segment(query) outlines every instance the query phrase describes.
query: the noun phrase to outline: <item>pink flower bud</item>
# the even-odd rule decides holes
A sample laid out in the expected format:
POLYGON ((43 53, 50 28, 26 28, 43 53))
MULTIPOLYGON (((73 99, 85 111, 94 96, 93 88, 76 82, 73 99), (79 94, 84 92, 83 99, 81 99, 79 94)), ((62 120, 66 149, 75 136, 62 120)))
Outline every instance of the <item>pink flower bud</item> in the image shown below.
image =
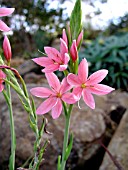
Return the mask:
POLYGON ((63 29, 62 38, 64 40, 68 47, 68 41, 65 29, 63 29))
POLYGON ((7 61, 10 61, 12 56, 11 47, 9 40, 7 36, 4 37, 3 45, 3 49, 4 55, 7 61))
POLYGON ((76 42, 77 48, 81 42, 83 38, 83 30, 82 30, 79 35, 76 42))
POLYGON ((76 44, 76 40, 73 40, 72 46, 71 46, 70 50, 70 54, 73 61, 74 63, 76 61, 78 57, 78 53, 76 44))

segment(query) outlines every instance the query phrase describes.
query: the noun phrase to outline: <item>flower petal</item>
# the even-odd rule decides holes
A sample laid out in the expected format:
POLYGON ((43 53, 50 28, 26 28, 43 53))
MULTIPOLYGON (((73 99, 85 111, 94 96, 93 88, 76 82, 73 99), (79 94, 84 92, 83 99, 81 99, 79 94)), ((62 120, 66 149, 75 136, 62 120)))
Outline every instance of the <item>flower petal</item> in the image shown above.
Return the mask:
POLYGON ((90 88, 87 87, 87 88, 89 92, 95 94, 100 95, 104 95, 109 93, 113 91, 114 90, 116 89, 110 87, 106 85, 101 84, 97 84, 92 87, 88 87, 90 88))
POLYGON ((43 70, 42 68, 42 72, 49 73, 56 71, 59 69, 59 64, 52 64, 48 66, 46 66, 43 70))
POLYGON ((44 49, 49 58, 53 59, 55 62, 59 63, 63 62, 61 60, 61 56, 59 52, 59 51, 52 47, 44 47, 44 49))
POLYGON ((73 40, 73 42, 70 49, 70 55, 74 63, 76 61, 78 57, 78 53, 76 44, 76 40, 73 40))
POLYGON ((44 114, 48 112, 55 106, 57 102, 57 98, 55 97, 51 97, 47 99, 37 108, 36 113, 37 114, 39 115, 44 114))
POLYGON ((38 57, 40 58, 36 58, 32 59, 35 63, 41 66, 45 67, 50 65, 54 63, 53 60, 47 57, 38 57))
POLYGON ((85 89, 83 89, 83 99, 84 101, 90 108, 95 109, 95 102, 93 97, 92 94, 85 89))
POLYGON ((78 100, 78 99, 74 94, 69 92, 70 93, 66 93, 62 95, 62 100, 67 103, 69 104, 73 104, 77 102, 78 100))
MULTIPOLYGON (((0 79, 6 78, 6 74, 1 70, 0 71, 0 79)), ((3 80, 2 81, 3 83, 3 80)))
POLYGON ((92 85, 96 84, 100 82, 105 78, 108 73, 108 70, 103 69, 98 71, 97 71, 91 75, 89 77, 86 84, 88 85, 92 85))
POLYGON ((81 84, 77 75, 71 73, 67 76, 67 80, 70 85, 75 86, 80 86, 81 84))
POLYGON ((16 8, 6 8, 2 7, 1 9, 0 7, 0 17, 7 16, 13 13, 15 9, 16 8))
POLYGON ((77 96, 79 100, 81 97, 83 89, 81 87, 77 87, 73 89, 73 94, 77 96))
POLYGON ((12 56, 11 47, 8 37, 5 35, 3 43, 3 49, 4 55, 7 61, 10 61, 12 56))
POLYGON ((65 29, 63 29, 62 38, 65 42, 68 46, 68 41, 65 29))
POLYGON ((3 84, 0 84, 0 92, 2 92, 4 88, 3 84))
POLYGON ((60 99, 59 98, 56 104, 52 109, 52 117, 53 119, 57 119, 60 115, 62 111, 62 104, 60 99))
POLYGON ((66 42, 62 39, 60 38, 61 43, 60 44, 60 52, 62 61, 64 61, 65 55, 65 53, 68 53, 68 48, 66 42))
POLYGON ((69 62, 70 58, 68 54, 66 52, 64 58, 64 63, 67 64, 69 62))
POLYGON ((59 67, 59 71, 63 71, 67 69, 67 65, 60 65, 59 67))
POLYGON ((45 75, 49 84, 49 86, 53 88, 54 90, 58 92, 60 88, 60 82, 57 76, 53 73, 45 73, 45 75))
POLYGON ((54 93, 49 89, 44 87, 38 87, 30 89, 31 94, 37 97, 46 98, 50 96, 50 95, 54 93))
POLYGON ((81 62, 78 68, 78 76, 81 82, 84 83, 86 82, 88 75, 88 64, 86 59, 84 58, 81 62))
POLYGON ((65 92, 70 90, 72 87, 67 81, 67 78, 66 77, 62 80, 61 85, 60 92, 61 94, 65 93, 65 92))
POLYGON ((3 31, 7 32, 11 30, 10 29, 1 19, 0 22, 0 30, 3 31))
POLYGON ((82 30, 79 35, 77 39, 76 46, 77 44, 77 47, 80 45, 83 38, 83 30, 82 30))

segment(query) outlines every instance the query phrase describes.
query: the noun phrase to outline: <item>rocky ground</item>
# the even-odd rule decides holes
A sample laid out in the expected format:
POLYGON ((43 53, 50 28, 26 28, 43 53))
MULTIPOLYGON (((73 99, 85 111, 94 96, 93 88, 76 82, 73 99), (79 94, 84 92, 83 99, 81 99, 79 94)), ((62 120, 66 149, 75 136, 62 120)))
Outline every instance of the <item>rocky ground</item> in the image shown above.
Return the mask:
MULTIPOLYGON (((114 170, 118 169, 114 166, 113 162, 103 148, 100 143, 102 142, 108 149, 114 157, 124 168, 126 170, 128 169, 128 138, 127 134, 128 130, 128 93, 117 90, 112 93, 108 95, 97 97, 99 96, 95 96, 96 105, 96 109, 94 110, 89 109, 81 99, 80 104, 81 109, 78 108, 77 104, 75 105, 72 113, 70 130, 74 135, 74 142, 72 152, 68 161, 66 169, 77 170, 114 170)), ((31 156, 33 155, 33 151, 34 135, 29 126, 27 113, 24 110, 15 92, 12 89, 12 96, 13 106, 15 125, 17 145, 16 152, 16 166, 19 167, 31 156)), ((42 142, 47 138, 51 141, 44 155, 45 159, 40 168, 40 170, 56 170, 57 156, 61 153, 63 136, 64 128, 64 120, 63 113, 58 120, 53 120, 49 112, 46 116, 48 120, 47 130, 51 132, 52 135, 44 134, 42 142)), ((5 170, 9 168, 7 167, 10 151, 10 141, 9 120, 9 116, 7 106, 3 97, 0 93, 0 169, 5 170)), ((46 80, 43 75, 37 75, 38 67, 30 61, 20 66, 19 71, 22 75, 27 83, 28 91, 33 87, 37 87, 37 84, 41 86, 47 86, 46 80), (36 71, 32 72, 34 68, 36 71)), ((41 99, 35 97, 35 102, 37 107, 41 103, 41 99)), ((37 118, 41 121, 42 119, 42 115, 37 118)))

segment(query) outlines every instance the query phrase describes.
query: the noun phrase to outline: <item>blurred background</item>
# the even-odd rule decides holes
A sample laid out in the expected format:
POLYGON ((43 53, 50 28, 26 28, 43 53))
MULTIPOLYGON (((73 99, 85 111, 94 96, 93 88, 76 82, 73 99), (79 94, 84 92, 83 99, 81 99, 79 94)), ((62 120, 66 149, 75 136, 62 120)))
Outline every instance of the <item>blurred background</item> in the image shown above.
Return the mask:
MULTIPOLYGON (((82 0, 82 18, 84 33, 84 39, 81 50, 80 54, 80 58, 86 57, 90 63, 90 73, 102 68, 107 68, 109 71, 109 76, 105 79, 106 83, 116 88, 120 88, 126 90, 128 89, 127 81, 128 61, 128 7, 128 0, 82 0)), ((62 28, 65 28, 68 21, 75 2, 75 0, 23 0, 19 1, 15 0, 0 0, 1 6, 14 7, 15 11, 12 16, 3 18, 13 30, 8 33, 12 44, 13 58, 20 57, 18 58, 28 59, 41 56, 38 50, 43 51, 44 46, 53 46, 58 48, 59 43, 58 38, 61 37, 62 32, 62 28)), ((2 35, 0 38, 2 44, 2 35)))

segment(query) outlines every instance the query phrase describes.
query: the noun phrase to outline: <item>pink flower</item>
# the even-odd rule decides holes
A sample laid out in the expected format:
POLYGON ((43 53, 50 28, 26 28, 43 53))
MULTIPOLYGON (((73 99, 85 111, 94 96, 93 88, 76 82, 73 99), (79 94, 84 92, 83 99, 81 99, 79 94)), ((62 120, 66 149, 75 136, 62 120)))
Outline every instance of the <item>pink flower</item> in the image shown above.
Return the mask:
MULTIPOLYGON (((14 12, 14 8, 0 8, 0 17, 7 16, 13 13, 14 12)), ((1 19, 0 21, 0 30, 3 31, 10 31, 10 29, 1 19)))
POLYGON ((7 61, 10 61, 12 56, 11 47, 9 40, 7 36, 4 37, 3 45, 3 49, 4 55, 7 61))
POLYGON ((46 57, 34 58, 33 61, 41 66, 46 67, 41 71, 48 73, 53 72, 57 70, 62 71, 66 70, 68 65, 67 65, 70 58, 69 59, 68 50, 66 43, 63 39, 60 39, 61 42, 60 47, 60 52, 54 48, 50 47, 44 47, 45 53, 46 53, 48 57, 46 57))
POLYGON ((60 84, 60 82, 56 75, 53 73, 45 73, 46 77, 51 88, 51 89, 46 88, 44 87, 40 87, 32 88, 30 91, 34 96, 43 98, 47 98, 37 109, 36 114, 40 114, 38 115, 44 114, 52 110, 52 115, 53 119, 55 119, 59 117, 62 111, 62 101, 68 103, 68 104, 72 104, 76 102, 77 101, 77 97, 73 94, 69 92, 66 91, 68 91, 72 88, 67 82, 67 78, 64 78, 60 84))
POLYGON ((91 108, 94 109, 95 107, 95 102, 93 97, 91 93, 99 95, 104 95, 109 93, 114 90, 114 89, 106 85, 100 84, 99 83, 105 78, 108 73, 108 71, 104 69, 102 70, 100 70, 94 73, 87 78, 88 76, 88 64, 86 60, 87 59, 83 59, 80 64, 78 68, 78 75, 72 74, 72 73, 68 75, 67 80, 69 84, 75 87, 73 90, 73 93, 80 99, 82 95, 83 97, 83 99, 86 104, 91 108))
POLYGON ((4 88, 3 83, 4 82, 3 78, 6 78, 6 75, 2 72, 4 71, 0 70, 0 92, 2 92, 4 88))

